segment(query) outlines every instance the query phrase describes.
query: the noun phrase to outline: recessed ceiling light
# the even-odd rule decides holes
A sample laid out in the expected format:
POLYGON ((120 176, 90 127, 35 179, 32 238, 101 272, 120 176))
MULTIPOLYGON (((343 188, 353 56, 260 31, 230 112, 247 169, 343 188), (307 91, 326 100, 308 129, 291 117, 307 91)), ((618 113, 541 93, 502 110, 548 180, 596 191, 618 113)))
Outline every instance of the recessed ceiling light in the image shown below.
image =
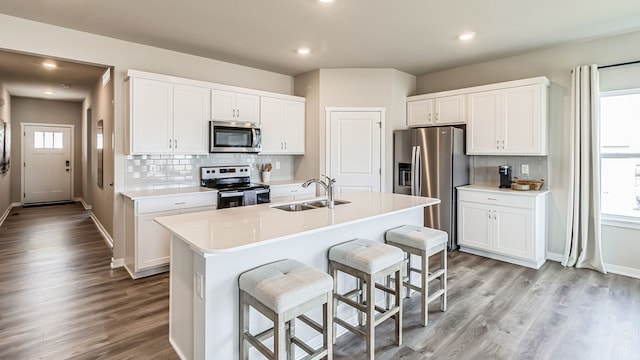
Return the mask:
POLYGON ((459 40, 469 40, 473 39, 476 35, 476 33, 474 32, 464 32, 458 35, 458 37, 459 40))
POLYGON ((52 69, 57 68, 57 65, 55 63, 51 62, 45 62, 42 64, 45 68, 52 69))
POLYGON ((50 90, 45 90, 44 93, 48 95, 53 95, 54 93, 54 91, 50 90))
POLYGON ((334 1, 335 0, 319 0, 319 2, 324 3, 330 3, 334 1))
POLYGON ((297 49, 297 53, 301 55, 308 55, 311 51, 312 50, 306 47, 302 47, 297 49))

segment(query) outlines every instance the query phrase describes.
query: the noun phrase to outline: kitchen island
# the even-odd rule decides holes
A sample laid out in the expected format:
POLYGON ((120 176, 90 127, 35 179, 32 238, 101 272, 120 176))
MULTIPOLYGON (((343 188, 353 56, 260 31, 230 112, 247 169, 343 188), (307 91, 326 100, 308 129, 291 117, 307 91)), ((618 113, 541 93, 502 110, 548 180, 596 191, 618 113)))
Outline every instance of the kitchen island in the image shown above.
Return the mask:
POLYGON ((406 224, 423 225, 423 208, 439 203, 438 199, 386 193, 363 192, 343 194, 338 197, 351 203, 336 205, 335 209, 321 208, 295 212, 290 212, 274 208, 275 203, 208 211, 157 218, 157 222, 171 232, 170 317, 169 341, 181 359, 238 359, 238 294, 237 279, 242 272, 271 262, 287 258, 294 259, 322 270, 327 271, 327 251, 330 246, 357 238, 365 238, 383 242, 385 231, 406 224))

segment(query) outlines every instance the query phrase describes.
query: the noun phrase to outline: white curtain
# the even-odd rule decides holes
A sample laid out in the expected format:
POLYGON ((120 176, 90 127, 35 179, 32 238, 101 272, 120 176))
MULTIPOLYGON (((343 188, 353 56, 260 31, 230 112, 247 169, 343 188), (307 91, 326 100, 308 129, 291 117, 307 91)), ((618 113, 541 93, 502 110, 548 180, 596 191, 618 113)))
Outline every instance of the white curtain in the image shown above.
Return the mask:
POLYGON ((599 80, 599 73, 596 65, 574 67, 572 76, 571 105, 570 164, 570 181, 568 205, 568 216, 567 235, 564 256, 563 265, 594 269, 601 272, 606 273, 602 255, 601 236, 600 193, 600 171, 599 80))

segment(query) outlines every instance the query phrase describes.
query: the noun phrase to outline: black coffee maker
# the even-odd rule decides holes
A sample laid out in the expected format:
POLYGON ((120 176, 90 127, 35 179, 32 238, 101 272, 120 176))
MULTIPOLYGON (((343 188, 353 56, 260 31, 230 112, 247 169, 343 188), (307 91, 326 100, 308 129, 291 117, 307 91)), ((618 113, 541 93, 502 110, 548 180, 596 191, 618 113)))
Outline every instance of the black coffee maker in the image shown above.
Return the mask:
POLYGON ((510 188, 513 181, 512 178, 512 167, 508 165, 500 165, 499 168, 500 180, 500 184, 499 188, 510 188))

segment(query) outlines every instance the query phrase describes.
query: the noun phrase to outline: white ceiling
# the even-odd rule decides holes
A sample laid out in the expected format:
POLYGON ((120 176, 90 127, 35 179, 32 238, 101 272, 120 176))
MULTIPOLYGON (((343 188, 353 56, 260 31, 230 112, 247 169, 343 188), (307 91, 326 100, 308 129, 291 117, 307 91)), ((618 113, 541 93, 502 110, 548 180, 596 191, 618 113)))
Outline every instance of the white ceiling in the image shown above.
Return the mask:
POLYGON ((493 0, 336 0, 328 5, 315 0, 134 0, 67 0, 63 2, 47 0, 1 0, 0 13, 121 39, 295 76, 319 68, 394 68, 416 75, 526 52, 546 47, 640 30, 640 0, 539 0, 535 1, 493 0), (464 43, 455 38, 461 31, 475 31, 478 35, 473 41, 464 43), (301 46, 309 47, 313 53, 304 57, 296 54, 295 49, 301 46))

